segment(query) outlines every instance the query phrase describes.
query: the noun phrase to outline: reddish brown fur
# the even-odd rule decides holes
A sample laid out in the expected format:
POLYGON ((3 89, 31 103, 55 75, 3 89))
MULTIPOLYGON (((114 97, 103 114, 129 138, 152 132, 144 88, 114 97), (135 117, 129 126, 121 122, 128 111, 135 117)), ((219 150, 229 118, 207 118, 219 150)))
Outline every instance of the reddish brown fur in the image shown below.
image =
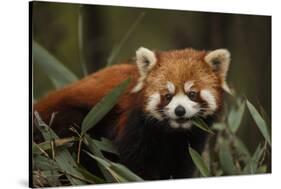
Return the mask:
POLYGON ((157 53, 157 64, 148 76, 147 80, 145 97, 147 98, 156 91, 160 91, 160 94, 164 95, 168 92, 166 87, 167 81, 171 82, 175 85, 176 89, 176 93, 180 92, 184 92, 183 86, 186 81, 194 81, 194 86, 191 88, 196 91, 199 91, 203 89, 209 89, 214 95, 220 108, 222 96, 221 83, 222 83, 221 79, 204 60, 206 53, 205 51, 198 51, 191 49, 185 49, 183 50, 177 50, 157 53))
MULTIPOLYGON (((66 133, 62 135, 68 135, 71 133, 67 131, 69 127, 75 124, 80 125, 84 117, 89 110, 103 97, 110 91, 119 84, 126 79, 130 77, 131 79, 131 83, 128 89, 122 97, 117 105, 118 107, 118 113, 121 114, 130 108, 132 103, 134 99, 134 94, 129 95, 129 91, 133 88, 139 75, 137 68, 135 64, 121 64, 119 65, 115 65, 97 72, 81 80, 67 86, 59 90, 52 92, 45 97, 38 101, 34 106, 34 110, 39 112, 39 114, 44 121, 48 123, 53 112, 57 112, 52 127, 56 132, 61 133, 66 133)), ((120 124, 124 122, 120 120, 120 124)))
MULTIPOLYGON (((221 80, 212 70, 209 65, 204 62, 205 51, 197 51, 189 49, 164 52, 157 52, 157 64, 148 75, 144 85, 144 89, 138 93, 130 93, 131 89, 136 85, 139 74, 136 64, 125 64, 115 65, 97 72, 81 80, 67 86, 50 94, 38 101, 34 106, 34 110, 38 111, 43 120, 48 123, 53 112, 58 112, 53 123, 52 127, 56 132, 66 136, 71 135, 67 131, 70 126, 74 124, 80 125, 84 117, 93 106, 112 89, 126 79, 131 77, 132 81, 127 91, 120 99, 115 109, 112 110, 110 115, 117 116, 117 133, 121 133, 123 127, 127 121, 127 111, 138 106, 144 107, 145 99, 155 91, 160 91, 161 95, 167 93, 166 84, 167 80, 173 82, 176 86, 177 90, 183 90, 183 83, 190 80, 194 80, 196 89, 200 90, 207 87, 213 92, 219 106, 221 105, 221 80)), ((111 118, 107 118, 109 125, 111 118)))

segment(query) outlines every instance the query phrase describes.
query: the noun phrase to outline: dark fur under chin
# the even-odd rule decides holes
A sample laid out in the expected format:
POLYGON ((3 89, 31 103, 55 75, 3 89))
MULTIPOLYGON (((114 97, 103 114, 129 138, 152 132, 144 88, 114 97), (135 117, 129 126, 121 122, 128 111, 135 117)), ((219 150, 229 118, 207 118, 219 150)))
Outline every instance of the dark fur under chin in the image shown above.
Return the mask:
MULTIPOLYGON (((190 146, 198 152, 201 153, 204 147, 207 137, 207 133, 198 128, 193 126, 190 130, 182 129, 175 129, 170 127, 168 121, 159 121, 150 117, 147 117, 141 110, 136 110, 130 113, 128 122, 124 129, 123 134, 116 142, 120 155, 120 161, 139 176, 146 180, 152 180, 176 178, 187 178, 192 176, 194 168, 194 165, 188 151, 188 146, 190 146)), ((210 127, 213 121, 213 120, 211 117, 204 120, 210 127)))

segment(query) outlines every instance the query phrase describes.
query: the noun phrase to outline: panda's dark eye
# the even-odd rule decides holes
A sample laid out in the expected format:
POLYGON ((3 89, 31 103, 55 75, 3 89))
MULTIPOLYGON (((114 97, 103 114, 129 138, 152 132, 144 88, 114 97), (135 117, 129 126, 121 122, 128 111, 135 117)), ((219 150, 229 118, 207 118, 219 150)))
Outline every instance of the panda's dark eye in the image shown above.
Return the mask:
POLYGON ((171 101, 171 100, 173 97, 173 95, 169 93, 166 93, 168 94, 164 94, 166 95, 164 96, 167 101, 171 101))
POLYGON ((187 95, 190 99, 191 100, 196 100, 197 98, 197 92, 193 91, 191 91, 187 93, 187 95))

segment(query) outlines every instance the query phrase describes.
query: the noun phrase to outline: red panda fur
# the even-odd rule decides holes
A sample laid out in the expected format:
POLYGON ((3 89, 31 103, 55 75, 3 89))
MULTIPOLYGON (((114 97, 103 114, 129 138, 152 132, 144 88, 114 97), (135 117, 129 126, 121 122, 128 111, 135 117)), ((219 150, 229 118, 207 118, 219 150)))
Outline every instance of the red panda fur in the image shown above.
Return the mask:
MULTIPOLYGON (((61 89, 53 92, 42 98, 39 102, 34 105, 34 110, 37 111, 43 120, 48 123, 50 120, 52 113, 57 113, 53 122, 52 129, 60 131, 62 130, 66 131, 68 126, 75 124, 79 126, 85 115, 84 113, 79 113, 79 109, 85 110, 89 110, 103 97, 116 86, 126 79, 131 78, 131 82, 129 88, 120 99, 117 105, 119 108, 119 113, 123 113, 118 122, 117 126, 117 131, 121 131, 123 126, 127 119, 125 113, 128 109, 133 108, 132 105, 137 106, 136 99, 138 95, 130 92, 135 85, 136 85, 139 74, 136 64, 119 64, 103 69, 61 89), (78 112, 73 110, 78 110, 78 112)), ((154 83, 156 80, 162 83, 168 80, 173 81, 179 86, 188 78, 200 78, 199 89, 205 86, 213 86, 216 88, 220 88, 221 82, 217 76, 213 74, 211 68, 202 60, 207 53, 204 51, 198 51, 191 49, 186 49, 184 50, 178 50, 162 52, 157 52, 157 65, 151 71, 150 75, 147 79, 147 83, 154 83), (180 62, 188 59, 192 59, 192 63, 190 67, 190 72, 182 72, 182 70, 188 70, 185 65, 180 62), (166 65, 160 72, 157 68, 157 66, 161 66, 164 62, 166 65), (156 74, 154 74, 154 70, 158 70, 156 74), (180 77, 173 77, 176 75, 180 75, 180 77), (160 74, 164 77, 159 77, 160 74), (175 80, 174 78, 181 78, 175 80)), ((222 90, 215 90, 214 93, 220 106, 221 104, 221 93, 216 92, 222 90)), ((144 98, 148 98, 148 96, 152 94, 148 91, 145 95, 144 93, 144 98)), ((154 90, 159 88, 158 84, 157 86, 150 86, 150 88, 154 90)), ((139 103, 143 103, 144 99, 141 99, 139 103)), ((71 133, 67 132, 58 132, 61 133, 71 133)))
MULTIPOLYGON (((130 91, 139 83, 140 74, 137 65, 127 63, 114 65, 103 69, 65 87, 56 91, 50 93, 38 101, 34 106, 34 111, 38 112, 43 121, 49 123, 52 113, 57 112, 51 126, 54 131, 61 137, 67 137, 75 135, 68 128, 81 125, 83 119, 90 110, 93 107, 109 92, 123 81, 129 78, 131 79, 129 87, 120 98, 116 105, 103 120, 99 121, 101 134, 97 131, 94 133, 90 131, 90 134, 96 134, 97 137, 107 137, 117 142, 122 143, 120 148, 127 156, 127 150, 131 148, 135 141, 138 145, 137 138, 147 138, 139 136, 142 131, 136 134, 133 130, 139 130, 143 123, 141 121, 134 123, 129 122, 135 119, 141 120, 146 111, 144 107, 146 100, 156 89, 162 93, 166 90, 159 84, 164 84, 167 80, 172 81, 176 86, 177 90, 182 90, 182 83, 188 79, 201 80, 195 84, 199 90, 206 86, 210 86, 218 105, 218 112, 222 104, 222 80, 203 59, 207 53, 206 51, 198 51, 191 49, 186 49, 182 50, 178 50, 162 52, 156 52, 157 63, 150 71, 143 85, 143 89, 134 93, 130 91), (125 137, 128 132, 131 137, 128 141, 125 137), (109 134, 105 134, 102 128, 106 129, 109 134), (189 63, 187 68, 186 66, 187 59, 189 63), (164 63, 166 65, 161 67, 164 63)), ((146 179, 160 179, 169 178, 169 174, 174 174, 175 179, 190 176, 192 169, 185 171, 183 167, 190 167, 192 163, 189 156, 186 163, 182 166, 171 165, 171 170, 178 169, 181 171, 177 173, 173 171, 161 173, 157 172, 153 169, 148 168, 149 163, 145 165, 148 160, 141 160, 140 167, 136 167, 136 160, 125 157, 123 163, 141 176, 146 179)), ((184 147, 186 135, 190 136, 190 141, 194 141, 194 147, 200 151, 205 140, 205 133, 195 129, 196 136, 176 133, 175 136, 167 136, 167 140, 179 140, 180 146, 184 147)), ((33 137, 35 142, 42 142, 42 137, 34 126, 34 133, 33 137)), ((180 154, 183 155, 188 152, 180 150, 180 154)), ((173 156, 168 156, 169 161, 173 159, 173 156)), ((163 165, 161 164, 157 167, 161 170, 163 165)), ((139 157, 147 158, 142 153, 139 157)), ((150 135, 157 131, 152 130, 150 135)), ((161 125, 162 123, 154 122, 161 125)), ((148 130, 155 128, 147 128, 148 130)), ((177 151, 172 152, 177 154, 177 151)))
POLYGON ((215 97, 220 108, 222 97, 222 92, 221 88, 222 82, 221 78, 219 77, 213 72, 211 67, 204 62, 204 58, 208 52, 204 51, 198 51, 191 49, 185 49, 183 50, 177 50, 162 52, 157 53, 157 63, 149 75, 146 82, 150 84, 149 88, 153 90, 148 90, 145 96, 146 98, 153 93, 156 89, 161 92, 166 91, 164 82, 171 81, 176 85, 176 89, 182 90, 182 84, 186 81, 190 80, 194 80, 196 86, 199 91, 207 86, 216 90, 212 90, 213 94, 215 97), (190 63, 185 64, 187 60, 190 63), (160 66, 165 63, 165 66, 160 66), (201 82, 195 82, 199 80, 201 82))
MULTIPOLYGON (((119 112, 121 113, 131 108, 131 104, 135 99, 135 94, 131 94, 130 92, 136 83, 139 76, 137 68, 135 64, 119 64, 101 70, 67 86, 59 90, 52 92, 37 102, 34 106, 34 111, 38 112, 43 121, 49 123, 52 113, 56 113, 55 117, 52 123, 52 128, 59 133, 65 133, 70 134, 70 132, 61 132, 61 130, 67 131, 70 126, 76 125, 80 125, 85 115, 84 112, 80 113, 72 110, 90 110, 98 102, 109 92, 123 81, 130 78, 130 84, 127 90, 124 94, 120 99, 117 105, 119 108, 119 112)), ((126 120, 126 117, 121 117, 118 126, 120 129, 126 120)))

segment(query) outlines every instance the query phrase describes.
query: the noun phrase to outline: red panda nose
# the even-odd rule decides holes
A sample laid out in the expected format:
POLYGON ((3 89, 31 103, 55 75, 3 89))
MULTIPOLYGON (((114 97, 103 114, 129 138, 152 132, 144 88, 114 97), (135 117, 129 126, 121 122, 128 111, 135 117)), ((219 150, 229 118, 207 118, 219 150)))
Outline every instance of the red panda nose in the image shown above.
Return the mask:
POLYGON ((179 105, 180 106, 177 106, 175 110, 175 114, 179 117, 182 117, 186 112, 183 106, 179 105))

